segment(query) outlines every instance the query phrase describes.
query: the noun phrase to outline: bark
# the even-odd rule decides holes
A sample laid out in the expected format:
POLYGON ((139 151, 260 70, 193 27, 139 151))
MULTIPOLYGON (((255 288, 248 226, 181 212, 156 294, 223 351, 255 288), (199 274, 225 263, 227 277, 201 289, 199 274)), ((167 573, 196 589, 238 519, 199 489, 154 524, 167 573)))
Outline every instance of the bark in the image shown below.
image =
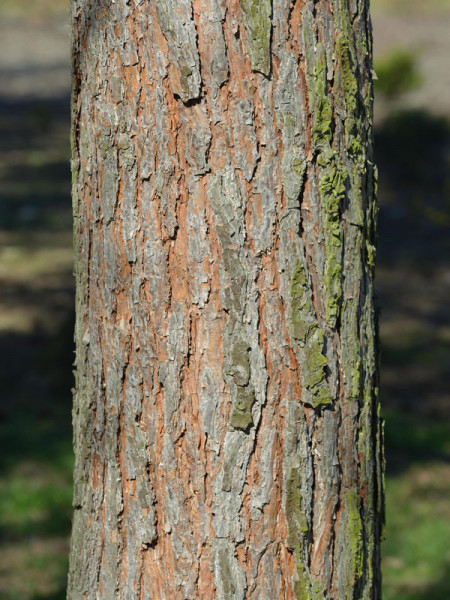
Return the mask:
POLYGON ((382 431, 379 417, 373 275, 374 261, 376 171, 372 161, 372 44, 368 0, 72 0, 74 48, 73 139, 73 192, 77 278, 76 389, 74 408, 75 481, 73 530, 68 595, 70 599, 364 599, 380 598, 379 544, 383 517, 382 431))

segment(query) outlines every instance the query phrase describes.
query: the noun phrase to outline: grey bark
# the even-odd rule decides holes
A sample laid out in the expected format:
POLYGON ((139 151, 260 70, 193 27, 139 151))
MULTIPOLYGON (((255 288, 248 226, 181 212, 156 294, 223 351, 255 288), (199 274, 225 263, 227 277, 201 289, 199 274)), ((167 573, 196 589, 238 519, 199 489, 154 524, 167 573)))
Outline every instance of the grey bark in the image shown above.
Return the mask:
POLYGON ((74 402, 75 492, 68 598, 77 599, 359 599, 380 599, 379 547, 383 518, 382 426, 379 413, 374 290, 376 170, 372 160, 372 43, 368 1, 206 0, 72 0, 74 73, 73 96, 73 193, 77 282, 76 391, 74 402))

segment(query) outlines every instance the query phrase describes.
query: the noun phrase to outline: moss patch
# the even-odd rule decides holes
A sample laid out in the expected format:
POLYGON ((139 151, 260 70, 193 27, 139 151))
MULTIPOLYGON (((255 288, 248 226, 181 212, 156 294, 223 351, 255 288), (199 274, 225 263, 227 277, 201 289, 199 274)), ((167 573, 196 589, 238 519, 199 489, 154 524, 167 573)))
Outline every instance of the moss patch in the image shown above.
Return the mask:
POLYGON ((326 300, 326 318, 330 327, 334 328, 340 313, 342 301, 342 263, 343 239, 340 221, 341 205, 345 197, 346 189, 345 183, 347 175, 340 164, 337 156, 333 155, 319 176, 319 186, 322 203, 322 214, 326 256, 324 277, 326 300))
POLYGON ((238 386, 236 401, 232 411, 230 422, 231 426, 235 429, 239 429, 245 431, 247 431, 253 423, 253 420, 251 410, 255 400, 255 394, 252 386, 248 386, 244 388, 238 386))
POLYGON ((250 364, 249 353, 250 347, 248 343, 239 338, 233 345, 231 351, 231 365, 227 368, 226 373, 232 376, 234 384, 236 385, 236 396, 230 420, 230 425, 235 429, 247 431, 253 423, 251 410, 255 400, 255 395, 253 386, 250 382, 250 364))
POLYGON ((323 354, 324 342, 324 334, 318 324, 312 300, 310 285, 303 265, 298 261, 292 278, 291 293, 291 320, 293 337, 299 342, 301 358, 300 363, 302 378, 302 384, 304 389, 303 402, 312 404, 315 408, 330 404, 332 400, 331 393, 326 378, 325 368, 327 364, 327 357, 323 354))
POLYGON ((241 6, 243 13, 243 18, 246 31, 246 43, 253 70, 260 72, 266 75, 270 75, 271 66, 270 49, 272 4, 271 0, 241 0, 241 6))

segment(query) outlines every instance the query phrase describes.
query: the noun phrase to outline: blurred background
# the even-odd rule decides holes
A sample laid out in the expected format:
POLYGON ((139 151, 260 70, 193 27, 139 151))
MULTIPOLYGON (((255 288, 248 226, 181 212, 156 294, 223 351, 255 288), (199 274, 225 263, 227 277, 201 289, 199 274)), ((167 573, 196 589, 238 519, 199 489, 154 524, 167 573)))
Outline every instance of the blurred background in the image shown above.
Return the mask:
MULTIPOLYGON (((70 98, 70 64, 68 0, 0 0, 0 388, 3 394, 0 411, 0 598, 6 600, 64 600, 71 513, 71 400, 73 349, 73 295, 69 144, 70 98)), ((379 244, 377 284, 381 307, 381 340, 382 396, 386 425, 387 491, 387 536, 383 546, 384 600, 448 600, 450 596, 450 312, 450 0, 372 0, 375 41, 376 101, 376 158, 379 168, 379 244)))

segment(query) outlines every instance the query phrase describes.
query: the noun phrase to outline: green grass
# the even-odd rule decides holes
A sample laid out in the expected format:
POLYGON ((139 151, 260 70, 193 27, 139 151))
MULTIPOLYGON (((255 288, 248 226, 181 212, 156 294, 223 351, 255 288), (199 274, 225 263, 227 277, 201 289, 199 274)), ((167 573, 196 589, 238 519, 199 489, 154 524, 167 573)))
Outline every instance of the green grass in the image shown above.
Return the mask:
POLYGON ((70 530, 72 489, 71 462, 66 457, 67 467, 62 469, 49 468, 49 463, 32 461, 16 465, 12 473, 0 478, 0 532, 3 537, 16 538, 28 535, 55 535, 68 534, 70 530))
POLYGON ((2 0, 0 4, 0 15, 4 16, 22 18, 26 17, 37 18, 44 18, 56 13, 68 13, 69 5, 69 0, 2 0))
POLYGON ((417 59, 416 54, 409 49, 400 47, 391 49, 387 54, 378 58, 375 62, 375 70, 377 77, 374 84, 376 93, 380 93, 390 99, 397 97, 409 91, 420 87, 422 80, 418 70, 417 59))
POLYGON ((387 468, 386 489, 386 539, 382 546, 383 600, 447 600, 450 596, 450 502, 450 421, 420 418, 417 414, 391 410, 385 411, 387 468))
POLYGON ((47 539, 30 537, 20 542, 12 542, 6 547, 0 547, 0 597, 4 600, 65 600, 66 596, 65 592, 67 575, 68 559, 68 543, 66 538, 54 537, 47 539))
POLYGON ((425 462, 434 457, 450 462, 450 420, 425 419, 413 414, 408 414, 392 411, 385 411, 385 434, 387 451, 393 454, 400 453, 407 455, 409 461, 425 462))
POLYGON ((435 14, 450 11, 450 0, 394 0, 371 0, 371 8, 373 13, 392 14, 435 14))
POLYGON ((386 528, 387 538, 383 545, 383 568, 384 600, 445 600, 450 598, 450 506, 448 500, 450 492, 450 465, 438 462, 428 463, 410 468, 399 476, 387 478, 387 493, 386 502, 387 524, 386 528))

